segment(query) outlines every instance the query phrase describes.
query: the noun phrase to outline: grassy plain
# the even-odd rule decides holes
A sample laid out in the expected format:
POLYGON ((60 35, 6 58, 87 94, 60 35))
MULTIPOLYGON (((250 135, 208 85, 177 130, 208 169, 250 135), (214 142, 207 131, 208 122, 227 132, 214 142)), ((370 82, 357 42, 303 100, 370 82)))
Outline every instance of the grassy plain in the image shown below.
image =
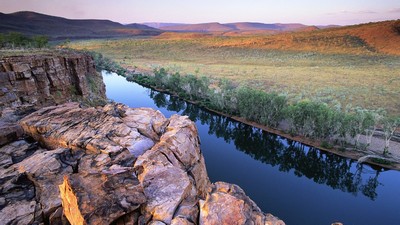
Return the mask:
MULTIPOLYGON (((391 52, 384 47, 360 36, 348 34, 342 29, 334 30, 292 33, 277 35, 259 35, 234 37, 194 34, 164 34, 156 38, 142 38, 111 40, 95 40, 72 42, 68 46, 75 49, 84 49, 99 52, 126 67, 149 73, 155 68, 163 67, 172 72, 178 72, 184 74, 204 75, 213 78, 227 78, 238 84, 246 84, 252 87, 268 91, 287 94, 291 100, 311 99, 326 102, 331 105, 336 105, 340 104, 343 108, 347 105, 353 107, 359 106, 370 109, 385 108, 391 115, 400 115, 400 56, 396 55, 397 51, 391 52)), ((355 26, 352 32, 361 26, 355 26)), ((394 38, 400 37, 395 34, 394 38)))

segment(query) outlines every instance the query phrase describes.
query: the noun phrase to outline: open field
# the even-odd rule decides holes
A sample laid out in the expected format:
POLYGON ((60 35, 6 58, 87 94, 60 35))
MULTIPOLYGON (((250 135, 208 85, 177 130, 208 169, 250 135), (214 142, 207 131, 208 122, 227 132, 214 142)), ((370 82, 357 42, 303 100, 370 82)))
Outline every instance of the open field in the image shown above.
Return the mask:
MULTIPOLYGON (((308 32, 291 33, 269 36, 235 37, 228 37, 199 34, 164 34, 156 38, 143 38, 112 40, 96 40, 73 42, 68 45, 72 48, 89 50, 99 52, 126 67, 136 68, 140 71, 151 72, 154 68, 165 67, 171 72, 178 72, 185 74, 203 75, 214 78, 227 78, 239 84, 246 84, 259 89, 281 93, 285 93, 293 100, 310 99, 323 101, 329 104, 354 107, 359 106, 370 109, 384 108, 391 114, 400 114, 400 57, 394 47, 391 55, 383 54, 388 48, 372 42, 359 36, 352 36, 345 33, 346 28, 334 29, 308 32), (303 45, 299 47, 282 42, 281 49, 277 43, 291 35, 293 40, 302 38, 303 45), (261 40, 269 39, 276 42, 271 48, 266 44, 259 46, 261 40)), ((394 35, 388 42, 399 37, 394 35)), ((351 32, 361 27, 357 25, 351 32)))

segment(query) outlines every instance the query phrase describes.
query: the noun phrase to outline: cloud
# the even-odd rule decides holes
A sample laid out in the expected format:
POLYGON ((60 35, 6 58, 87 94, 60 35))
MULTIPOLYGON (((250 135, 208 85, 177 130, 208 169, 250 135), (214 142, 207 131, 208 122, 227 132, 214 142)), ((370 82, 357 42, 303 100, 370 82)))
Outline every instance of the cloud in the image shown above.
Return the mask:
POLYGON ((387 11, 389 13, 400 13, 400 8, 396 8, 392 9, 387 11))
POLYGON ((344 14, 348 15, 352 14, 350 15, 354 15, 371 14, 376 14, 379 12, 369 10, 355 11, 341 10, 343 11, 335 12, 327 13, 327 15, 344 15, 344 14))

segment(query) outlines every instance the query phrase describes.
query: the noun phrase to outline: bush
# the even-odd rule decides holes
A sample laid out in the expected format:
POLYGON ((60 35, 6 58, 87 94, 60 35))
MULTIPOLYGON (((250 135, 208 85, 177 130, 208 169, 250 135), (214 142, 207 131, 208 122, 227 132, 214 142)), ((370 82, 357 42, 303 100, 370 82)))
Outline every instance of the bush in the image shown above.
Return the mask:
POLYGON ((5 48, 27 47, 42 48, 47 46, 48 44, 48 37, 43 35, 37 36, 29 37, 17 32, 11 32, 7 34, 0 34, 0 47, 5 48))
POLYGON ((128 71, 117 63, 106 57, 105 57, 100 53, 95 52, 91 51, 81 51, 84 53, 90 55, 93 59, 95 63, 96 68, 98 71, 105 70, 116 73, 123 76, 127 76, 126 75, 125 73, 128 71))
POLYGON ((246 87, 241 87, 237 92, 237 106, 240 116, 260 123, 269 126, 276 127, 283 118, 283 110, 287 103, 287 100, 285 96, 280 96, 274 93, 268 93, 258 90, 253 89, 246 87))

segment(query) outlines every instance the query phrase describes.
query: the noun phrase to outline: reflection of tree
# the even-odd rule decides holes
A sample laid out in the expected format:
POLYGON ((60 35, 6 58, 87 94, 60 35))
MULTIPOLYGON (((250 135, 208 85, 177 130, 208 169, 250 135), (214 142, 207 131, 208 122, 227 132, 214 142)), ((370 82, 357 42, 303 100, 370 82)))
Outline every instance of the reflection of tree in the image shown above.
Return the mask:
POLYGON ((186 104, 184 103, 186 102, 176 97, 172 97, 171 95, 169 103, 167 107, 167 108, 169 111, 173 111, 178 112, 184 109, 186 104))
POLYGON ((325 184, 335 189, 354 194, 361 193, 374 201, 377 197, 376 188, 381 184, 378 182, 379 170, 374 176, 370 176, 363 171, 363 165, 356 163, 356 161, 337 156, 333 154, 323 152, 319 150, 291 140, 287 140, 276 135, 268 133, 256 128, 234 121, 229 118, 213 113, 204 110, 193 104, 186 103, 180 99, 153 91, 151 91, 150 96, 155 102, 158 107, 165 107, 169 110, 176 111, 188 116, 192 121, 199 121, 203 124, 209 124, 209 129, 208 133, 224 139, 228 143, 233 142, 237 149, 249 155, 253 158, 266 164, 278 167, 280 171, 287 172, 293 171, 296 176, 300 177, 304 176, 319 184, 325 184))
POLYGON ((372 199, 373 200, 375 200, 377 197, 376 188, 382 183, 379 183, 378 178, 380 171, 378 170, 377 169, 374 177, 369 177, 366 183, 367 184, 362 185, 362 189, 361 189, 363 194, 368 197, 372 199))
POLYGON ((166 97, 169 96, 165 94, 160 92, 152 91, 150 92, 150 96, 154 101, 157 107, 161 108, 165 108, 169 103, 169 101, 167 104, 167 100, 166 97))

